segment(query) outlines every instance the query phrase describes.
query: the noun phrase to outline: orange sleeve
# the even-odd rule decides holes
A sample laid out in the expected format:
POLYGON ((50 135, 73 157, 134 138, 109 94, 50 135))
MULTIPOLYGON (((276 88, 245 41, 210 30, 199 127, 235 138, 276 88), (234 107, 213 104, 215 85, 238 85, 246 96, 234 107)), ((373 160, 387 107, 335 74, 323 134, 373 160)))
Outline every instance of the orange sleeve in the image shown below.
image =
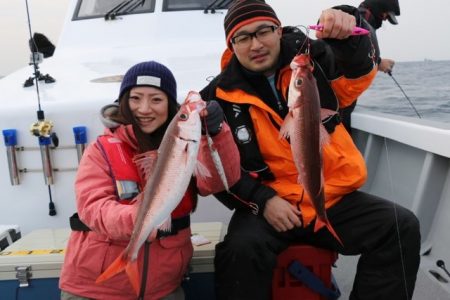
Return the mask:
POLYGON ((331 85, 337 97, 339 102, 340 108, 344 108, 350 105, 357 100, 360 95, 370 86, 377 73, 377 68, 376 66, 367 74, 358 78, 352 79, 342 76, 332 81, 331 80, 331 85))

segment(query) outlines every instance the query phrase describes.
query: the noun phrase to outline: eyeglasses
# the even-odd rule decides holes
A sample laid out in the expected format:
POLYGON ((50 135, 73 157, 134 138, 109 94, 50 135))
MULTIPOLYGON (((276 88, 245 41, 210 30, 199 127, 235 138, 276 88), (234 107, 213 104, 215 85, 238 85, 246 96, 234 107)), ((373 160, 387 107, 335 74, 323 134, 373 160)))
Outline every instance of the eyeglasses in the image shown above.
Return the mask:
POLYGON ((250 45, 253 38, 255 38, 259 41, 262 42, 268 39, 275 31, 279 27, 274 25, 269 25, 260 28, 254 32, 250 33, 246 33, 240 34, 230 39, 232 44, 239 47, 246 47, 250 45))

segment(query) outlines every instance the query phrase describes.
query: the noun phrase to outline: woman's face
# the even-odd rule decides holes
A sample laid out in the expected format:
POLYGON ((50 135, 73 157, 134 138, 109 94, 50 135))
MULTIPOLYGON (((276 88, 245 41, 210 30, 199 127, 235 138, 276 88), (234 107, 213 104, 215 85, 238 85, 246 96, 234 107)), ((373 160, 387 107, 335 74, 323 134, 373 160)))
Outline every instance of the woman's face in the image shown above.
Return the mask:
POLYGON ((142 132, 149 134, 152 133, 165 123, 168 118, 168 97, 166 93, 157 88, 142 86, 140 87, 135 87, 130 90, 129 99, 128 99, 131 112, 136 120, 142 132))

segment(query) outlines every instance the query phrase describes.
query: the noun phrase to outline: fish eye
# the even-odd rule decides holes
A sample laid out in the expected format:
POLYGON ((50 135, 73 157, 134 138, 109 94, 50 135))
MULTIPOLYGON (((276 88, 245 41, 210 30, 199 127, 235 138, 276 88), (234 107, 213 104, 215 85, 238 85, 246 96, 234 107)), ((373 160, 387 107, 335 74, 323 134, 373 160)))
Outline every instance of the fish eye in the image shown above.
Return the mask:
POLYGON ((296 79, 294 83, 296 87, 297 86, 298 87, 302 85, 303 83, 303 79, 301 78, 297 78, 299 79, 296 79))
POLYGON ((181 120, 187 120, 188 119, 188 115, 185 113, 181 113, 179 117, 181 120))

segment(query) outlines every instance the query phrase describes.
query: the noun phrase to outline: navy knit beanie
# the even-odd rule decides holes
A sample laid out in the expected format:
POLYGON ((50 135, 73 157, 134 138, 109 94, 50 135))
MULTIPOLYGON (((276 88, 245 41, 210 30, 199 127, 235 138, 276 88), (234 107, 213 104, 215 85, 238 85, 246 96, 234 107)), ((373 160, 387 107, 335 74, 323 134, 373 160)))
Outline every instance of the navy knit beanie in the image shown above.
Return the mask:
POLYGON ((138 86, 149 86, 158 88, 167 94, 169 99, 177 104, 177 85, 174 77, 171 71, 166 66, 154 61, 149 61, 136 64, 127 71, 122 80, 119 96, 119 101, 125 92, 129 91, 132 88, 138 86))
POLYGON ((274 22, 279 27, 281 23, 272 7, 267 4, 263 1, 253 0, 234 0, 230 5, 227 13, 224 19, 224 26, 226 38, 226 42, 229 49, 232 50, 231 41, 230 41, 236 31, 243 26, 256 21, 267 20, 274 22))

